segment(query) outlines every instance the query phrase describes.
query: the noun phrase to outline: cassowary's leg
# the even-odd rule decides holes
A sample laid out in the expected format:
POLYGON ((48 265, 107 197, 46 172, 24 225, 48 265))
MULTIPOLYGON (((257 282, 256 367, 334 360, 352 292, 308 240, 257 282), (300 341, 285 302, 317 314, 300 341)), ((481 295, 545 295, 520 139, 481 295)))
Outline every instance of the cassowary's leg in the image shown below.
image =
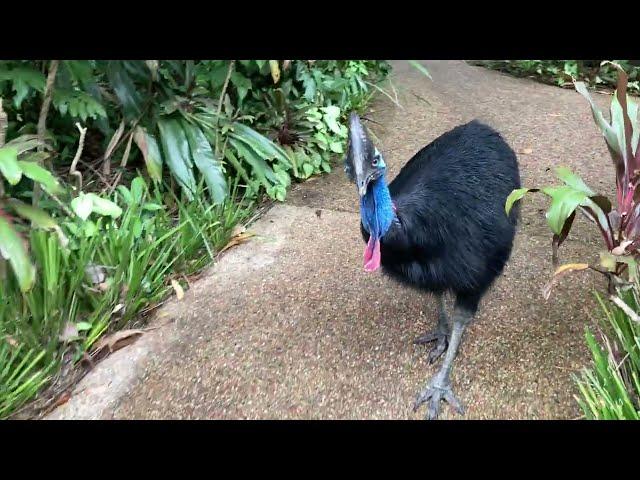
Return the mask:
POLYGON ((460 402, 454 394, 451 388, 450 376, 454 361, 457 355, 459 346, 464 332, 468 324, 472 321, 478 306, 479 296, 470 297, 466 296, 458 295, 453 315, 453 325, 446 354, 441 368, 438 372, 429 382, 424 390, 418 394, 414 408, 415 412, 421 404, 428 402, 427 419, 436 419, 439 414, 441 400, 445 400, 455 408, 458 413, 464 414, 464 410, 460 402))
POLYGON ((449 320, 446 311, 446 297, 443 293, 437 295, 439 305, 438 318, 438 324, 436 330, 428 333, 416 339, 413 343, 420 344, 425 344, 430 342, 437 341, 435 346, 429 353, 428 358, 430 365, 434 362, 446 351, 449 340, 450 332, 449 320))

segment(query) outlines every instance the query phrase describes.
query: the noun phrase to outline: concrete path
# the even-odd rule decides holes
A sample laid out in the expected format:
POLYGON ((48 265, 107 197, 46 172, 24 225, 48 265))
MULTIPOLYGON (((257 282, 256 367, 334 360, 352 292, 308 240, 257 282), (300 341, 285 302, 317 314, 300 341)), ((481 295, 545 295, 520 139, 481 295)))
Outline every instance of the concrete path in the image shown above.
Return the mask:
MULTIPOLYGON (((179 301, 174 301, 159 312, 156 324, 174 320, 105 360, 78 386, 70 401, 52 414, 50 418, 199 419, 420 419, 424 412, 412 413, 414 397, 438 367, 427 365, 425 349, 413 345, 411 341, 436 323, 435 299, 400 287, 379 274, 366 274, 362 268, 363 244, 360 235, 356 193, 338 166, 333 173, 297 187, 285 204, 274 207, 251 228, 259 237, 230 251, 179 301)), ((539 292, 551 274, 550 237, 544 216, 543 198, 525 200, 523 219, 512 258, 503 276, 485 299, 475 323, 468 330, 453 373, 453 387, 467 408, 467 419, 571 419, 581 415, 574 400, 576 389, 571 376, 590 360, 584 345, 584 327, 594 322, 598 313, 590 290, 601 281, 588 274, 563 281, 546 303, 539 292)), ((382 125, 372 124, 392 177, 417 150, 457 124, 477 118, 496 127, 519 154, 523 184, 534 186, 555 182, 549 169, 561 163, 575 169, 593 188, 610 195, 614 179, 604 142, 593 124, 586 101, 574 92, 511 77, 456 61, 425 62, 433 76, 433 83, 404 62, 394 62, 394 80, 403 110, 384 98, 376 102, 369 116, 382 125)), ((601 243, 597 231, 580 218, 576 230, 561 250, 562 260, 594 258, 601 243)), ((460 418, 445 404, 442 418, 460 418)), ((608 98, 596 95, 598 103, 605 106, 608 98)))

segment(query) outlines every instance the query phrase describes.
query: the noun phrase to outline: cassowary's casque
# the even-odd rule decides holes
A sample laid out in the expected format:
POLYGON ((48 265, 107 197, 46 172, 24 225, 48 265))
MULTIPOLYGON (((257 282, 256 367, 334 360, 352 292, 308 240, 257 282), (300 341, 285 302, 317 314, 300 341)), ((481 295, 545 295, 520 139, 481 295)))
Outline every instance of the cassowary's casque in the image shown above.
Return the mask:
POLYGON ((416 343, 436 342, 429 355, 429 362, 433 362, 446 352, 442 367, 417 397, 414 409, 428 402, 427 419, 438 418, 441 400, 447 401, 461 414, 463 408, 451 389, 450 374, 464 330, 473 318, 483 295, 502 271, 510 255, 516 227, 517 209, 507 216, 504 207, 507 196, 520 185, 519 171, 515 153, 495 130, 477 121, 459 126, 441 136, 417 153, 388 186, 385 178, 386 166, 382 156, 372 143, 357 115, 353 113, 350 118, 349 146, 345 163, 345 171, 356 185, 360 196, 361 230, 365 241, 364 268, 370 272, 380 268, 401 283, 435 294, 439 300, 439 318, 436 330, 417 339, 416 343), (456 296, 451 323, 446 313, 444 297, 449 292, 456 296))

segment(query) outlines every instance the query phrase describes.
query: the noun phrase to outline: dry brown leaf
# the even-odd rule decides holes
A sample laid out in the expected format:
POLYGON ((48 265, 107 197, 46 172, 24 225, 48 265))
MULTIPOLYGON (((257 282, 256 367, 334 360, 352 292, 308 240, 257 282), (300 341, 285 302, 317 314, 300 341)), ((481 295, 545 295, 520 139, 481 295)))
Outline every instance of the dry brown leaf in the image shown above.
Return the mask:
POLYGON ((117 304, 112 311, 112 314, 115 314, 121 311, 125 306, 124 304, 120 303, 121 304, 117 304))
POLYGON ((135 329, 129 329, 115 332, 99 340, 95 345, 90 356, 94 356, 106 349, 111 353, 120 349, 132 343, 145 332, 143 330, 135 329))
POLYGON ((557 268, 553 275, 551 280, 543 287, 542 292, 545 300, 548 300, 550 296, 552 288, 557 282, 560 277, 568 273, 576 271, 581 271, 589 268, 589 265, 585 263, 577 263, 573 264, 566 264, 561 266, 557 268))
POLYGON ((243 225, 237 224, 233 229, 231 233, 231 237, 235 237, 245 232, 246 231, 246 227, 243 225))
POLYGON ((54 409, 68 402, 71 397, 71 392, 67 390, 67 391, 63 392, 56 400, 53 405, 54 409))
POLYGON ((171 284, 176 294, 178 300, 182 300, 184 296, 184 291, 181 285, 175 279, 171 279, 171 284))
POLYGON ((532 154, 533 150, 532 148, 526 148, 522 150, 521 149, 520 153, 526 155, 532 154))
POLYGON ((255 236, 255 234, 250 232, 246 232, 238 235, 237 235, 231 239, 227 245, 220 250, 219 254, 220 254, 234 246, 241 244, 245 242, 250 238, 254 236, 255 236))
POLYGON ((12 337, 8 335, 6 337, 5 335, 5 340, 10 346, 14 347, 14 348, 18 346, 18 342, 12 337))

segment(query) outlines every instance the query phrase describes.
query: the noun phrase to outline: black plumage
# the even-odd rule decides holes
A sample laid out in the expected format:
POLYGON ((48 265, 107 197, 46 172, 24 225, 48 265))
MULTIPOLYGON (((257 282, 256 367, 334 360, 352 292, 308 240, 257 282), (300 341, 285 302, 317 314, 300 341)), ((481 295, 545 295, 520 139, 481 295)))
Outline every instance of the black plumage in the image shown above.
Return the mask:
POLYGON ((501 273, 511 254, 518 216, 517 207, 507 216, 505 212, 505 199, 515 189, 520 188, 519 169, 515 153, 496 130, 476 120, 457 127, 439 137, 414 155, 389 185, 387 195, 384 174, 387 167, 363 128, 357 115, 352 115, 350 122, 350 140, 345 169, 360 191, 362 216, 361 231, 369 250, 374 251, 367 225, 378 225, 386 216, 393 217, 389 227, 379 237, 380 264, 384 272, 407 286, 435 294, 440 300, 438 328, 418 339, 416 343, 437 342, 429 357, 431 363, 446 352, 442 368, 418 396, 415 407, 428 402, 427 418, 438 417, 441 400, 446 400, 462 413, 462 406, 451 390, 450 373, 466 325, 473 319, 482 297, 501 273), (455 296, 455 306, 451 323, 446 313, 444 297, 448 292, 455 296), (393 215, 383 208, 389 193, 393 207, 393 215))
MULTIPOLYGON (((436 293, 448 291, 469 296, 482 295, 501 272, 510 255, 516 226, 517 207, 508 218, 504 208, 506 199, 513 189, 520 188, 519 172, 515 153, 495 130, 476 120, 447 132, 414 155, 389 185, 389 190, 397 210, 397 219, 381 240, 381 261, 384 271, 406 284, 436 293)), ((360 223, 364 241, 369 241, 369 234, 360 223)))

